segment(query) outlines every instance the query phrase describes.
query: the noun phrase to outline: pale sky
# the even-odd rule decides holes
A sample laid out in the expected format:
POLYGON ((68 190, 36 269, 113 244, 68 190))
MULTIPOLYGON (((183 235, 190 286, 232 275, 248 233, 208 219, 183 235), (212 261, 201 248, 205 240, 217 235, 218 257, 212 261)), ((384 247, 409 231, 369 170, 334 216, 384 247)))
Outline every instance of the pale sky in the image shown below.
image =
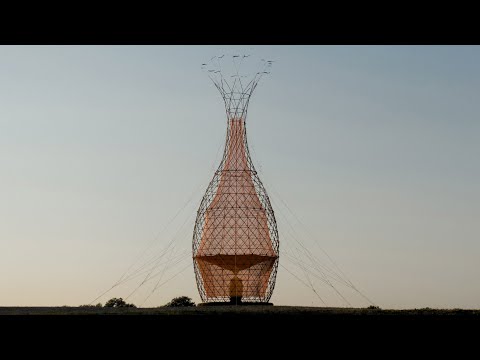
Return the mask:
MULTIPOLYGON (((281 252, 294 245, 291 233, 320 258, 319 244, 333 258, 350 280, 381 308, 480 308, 480 76, 480 46, 1 46, 0 51, 0 306, 85 305, 112 286, 153 240, 152 255, 174 238, 176 252, 191 250, 194 217, 200 200, 219 163, 226 130, 226 119, 222 99, 199 65, 226 50, 275 60, 271 73, 260 82, 251 100, 247 121, 248 140, 253 161, 273 203, 280 233, 280 264, 302 277, 302 272, 295 268, 281 252)), ((189 254, 169 274, 188 268, 151 295, 143 306, 159 306, 176 296, 187 295, 200 302, 189 254)), ((279 305, 322 305, 316 294, 281 267, 271 301, 279 305)), ((346 306, 331 289, 312 277, 314 288, 329 306, 346 306)), ((139 282, 114 289, 98 301, 127 296, 139 282)), ((152 288, 146 284, 127 300, 140 306, 152 288)), ((346 290, 344 294, 353 306, 368 306, 364 299, 346 290)))

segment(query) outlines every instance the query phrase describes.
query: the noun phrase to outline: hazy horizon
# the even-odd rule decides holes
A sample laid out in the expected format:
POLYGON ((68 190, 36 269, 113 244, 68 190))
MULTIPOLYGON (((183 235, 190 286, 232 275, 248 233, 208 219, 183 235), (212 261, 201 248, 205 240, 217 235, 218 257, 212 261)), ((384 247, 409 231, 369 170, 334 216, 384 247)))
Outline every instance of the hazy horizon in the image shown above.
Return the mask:
MULTIPOLYGON (((272 201, 280 233, 280 264, 302 276, 281 252, 295 247, 295 237, 320 258, 322 246, 357 287, 382 308, 480 308, 480 225, 480 123, 480 48, 476 46, 0 46, 0 262, 0 306, 74 306, 88 303, 113 285, 154 239, 151 255, 175 238, 174 254, 186 254, 178 268, 190 267, 152 294, 144 306, 161 306, 175 296, 186 295, 200 303, 190 256, 194 217, 207 186, 219 162, 225 138, 226 120, 222 99, 201 68, 203 62, 228 50, 276 60, 269 75, 258 84, 248 109, 247 132, 252 159, 272 201)), ((324 306, 314 292, 280 267, 271 301, 277 305, 324 306)), ((341 299, 318 279, 310 279, 328 306, 345 306, 341 299)), ((126 297, 135 288, 135 284, 113 290, 97 302, 104 302, 112 297, 126 297)), ((143 288, 127 300, 140 306, 152 288, 143 288)), ((364 299, 347 291, 346 295, 353 306, 368 306, 364 299)))

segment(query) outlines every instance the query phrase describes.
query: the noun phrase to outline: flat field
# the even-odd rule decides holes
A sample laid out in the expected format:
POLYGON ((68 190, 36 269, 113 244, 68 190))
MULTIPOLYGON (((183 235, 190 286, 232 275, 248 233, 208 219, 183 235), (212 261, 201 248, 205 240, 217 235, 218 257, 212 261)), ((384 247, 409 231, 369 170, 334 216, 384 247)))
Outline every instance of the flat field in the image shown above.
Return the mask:
POLYGON ((445 318, 468 317, 480 319, 480 309, 475 310, 455 309, 429 309, 431 308, 399 310, 356 308, 307 307, 291 306, 264 306, 227 305, 223 306, 170 307, 146 308, 115 308, 93 307, 71 307, 67 306, 57 307, 0 307, 0 315, 154 315, 164 317, 197 317, 215 318, 220 316, 241 317, 286 318, 329 318, 333 317, 350 318, 407 318, 411 317, 418 318, 445 318))

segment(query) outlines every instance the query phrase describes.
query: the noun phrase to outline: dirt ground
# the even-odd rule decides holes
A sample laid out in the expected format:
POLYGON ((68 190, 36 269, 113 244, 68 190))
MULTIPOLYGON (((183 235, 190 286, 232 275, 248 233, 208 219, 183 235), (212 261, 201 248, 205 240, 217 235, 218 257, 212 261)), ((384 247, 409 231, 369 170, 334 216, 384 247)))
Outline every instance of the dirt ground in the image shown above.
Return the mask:
POLYGON ((397 310, 357 308, 338 308, 283 306, 231 306, 227 305, 213 307, 203 306, 176 308, 161 307, 155 308, 115 308, 93 307, 70 307, 66 306, 58 307, 0 307, 0 315, 146 315, 192 317, 215 317, 219 316, 248 317, 258 317, 305 318, 320 317, 324 318, 335 316, 344 318, 373 317, 414 317, 435 318, 470 317, 480 319, 480 310, 450 309, 432 309, 428 308, 420 309, 397 310))

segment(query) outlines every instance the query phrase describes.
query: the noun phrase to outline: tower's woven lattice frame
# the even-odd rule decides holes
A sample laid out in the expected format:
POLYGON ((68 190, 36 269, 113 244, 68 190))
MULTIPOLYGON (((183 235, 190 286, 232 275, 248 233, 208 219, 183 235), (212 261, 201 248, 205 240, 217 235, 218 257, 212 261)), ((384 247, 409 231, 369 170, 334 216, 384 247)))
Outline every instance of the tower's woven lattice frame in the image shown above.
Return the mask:
POLYGON ((207 302, 225 302, 238 297, 244 302, 269 302, 274 288, 279 258, 279 237, 274 213, 267 193, 253 165, 248 148, 245 123, 249 99, 261 76, 267 72, 258 72, 245 87, 237 73, 233 82, 227 83, 220 71, 214 72, 221 75, 211 78, 221 93, 225 103, 228 122, 225 148, 221 162, 209 185, 198 209, 193 236, 193 259, 197 285, 202 301, 207 302))

